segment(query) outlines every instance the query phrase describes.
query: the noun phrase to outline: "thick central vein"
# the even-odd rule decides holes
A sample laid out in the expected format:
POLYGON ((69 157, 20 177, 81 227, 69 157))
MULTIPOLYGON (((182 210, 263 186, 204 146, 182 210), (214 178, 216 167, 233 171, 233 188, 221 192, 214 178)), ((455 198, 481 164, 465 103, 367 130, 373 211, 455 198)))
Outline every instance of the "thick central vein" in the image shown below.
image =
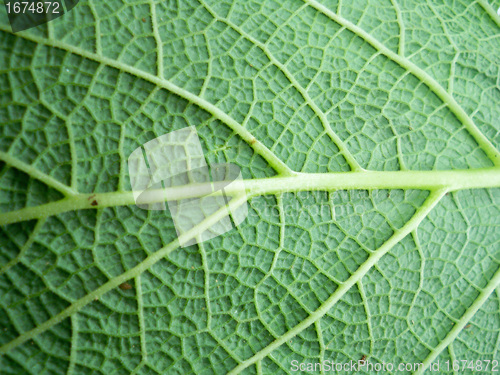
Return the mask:
MULTIPOLYGON (((438 171, 374 171, 331 173, 303 173, 288 177, 277 177, 260 179, 244 180, 244 189, 241 184, 225 186, 225 193, 232 196, 238 195, 244 192, 252 196, 271 194, 275 195, 287 192, 310 191, 328 191, 361 189, 366 190, 389 189, 410 189, 433 190, 445 188, 450 191, 481 188, 495 188, 500 187, 500 168, 488 168, 486 169, 438 171)), ((132 192, 113 192, 94 194, 77 194, 58 201, 39 206, 25 208, 0 214, 0 225, 47 217, 69 211, 131 205, 135 204, 132 192)), ((164 194, 151 194, 152 197, 166 197, 172 201, 200 197, 207 191, 207 186, 200 184, 166 189, 164 194)), ((152 198, 149 203, 157 202, 159 198, 152 198)))

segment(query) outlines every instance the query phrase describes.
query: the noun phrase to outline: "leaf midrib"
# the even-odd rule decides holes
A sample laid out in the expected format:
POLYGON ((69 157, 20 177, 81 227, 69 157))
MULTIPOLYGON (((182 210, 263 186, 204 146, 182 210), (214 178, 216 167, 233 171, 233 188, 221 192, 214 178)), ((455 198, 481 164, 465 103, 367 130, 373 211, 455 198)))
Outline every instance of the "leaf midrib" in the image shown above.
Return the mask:
MULTIPOLYGON (((275 195, 288 192, 310 191, 371 190, 417 189, 433 191, 444 188, 451 192, 465 189, 500 188, 500 167, 482 169, 435 171, 374 171, 330 173, 301 173, 291 177, 275 177, 258 179, 244 180, 244 188, 239 184, 225 187, 225 194, 235 196, 245 193, 251 197, 263 195, 275 195)), ((13 223, 51 216, 70 211, 131 205, 135 204, 133 193, 129 191, 119 192, 80 194, 72 194, 61 200, 34 207, 26 207, 21 209, 0 214, 0 225, 5 225, 13 223)), ((161 197, 168 197, 170 201, 202 197, 207 188, 204 184, 197 184, 165 189, 164 193, 155 195, 161 197)), ((162 200, 147 201, 142 203, 155 203, 162 200)), ((41 182, 48 182, 42 177, 41 182)), ((39 174, 34 176, 34 178, 40 178, 39 174)))

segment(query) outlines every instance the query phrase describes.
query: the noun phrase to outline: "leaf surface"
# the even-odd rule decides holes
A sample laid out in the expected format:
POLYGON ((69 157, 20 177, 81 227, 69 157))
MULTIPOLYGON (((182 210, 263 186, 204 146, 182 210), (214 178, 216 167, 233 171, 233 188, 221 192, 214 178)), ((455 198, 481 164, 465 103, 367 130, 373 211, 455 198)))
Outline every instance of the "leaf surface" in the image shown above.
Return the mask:
MULTIPOLYGON (((4 12, 0 17, 0 354, 0 367, 5 374, 100 374, 291 374, 293 360, 303 363, 359 361, 364 355, 370 363, 424 363, 421 372, 435 360, 499 360, 500 324, 500 106, 500 20, 496 13, 498 1, 348 1, 322 0, 254 1, 81 1, 70 13, 43 26, 13 35, 4 12), (208 163, 234 163, 240 167, 246 183, 248 203, 236 191, 230 205, 248 204, 249 214, 242 226, 212 240, 185 248, 179 247, 169 212, 145 211, 135 206, 127 173, 127 158, 134 149, 159 136, 188 126, 196 126, 208 163)), ((187 234, 193 238, 225 214, 218 212, 187 234)))

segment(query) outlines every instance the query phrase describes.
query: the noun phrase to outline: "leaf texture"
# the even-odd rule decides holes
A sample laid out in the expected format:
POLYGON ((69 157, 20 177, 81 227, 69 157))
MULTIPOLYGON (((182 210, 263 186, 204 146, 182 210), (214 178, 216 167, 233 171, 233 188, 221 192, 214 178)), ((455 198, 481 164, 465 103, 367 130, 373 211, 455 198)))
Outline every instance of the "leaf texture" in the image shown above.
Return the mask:
MULTIPOLYGON (((303 363, 359 361, 364 356, 370 363, 422 363, 421 372, 436 360, 500 360, 500 106, 500 18, 495 14, 500 2, 454 0, 426 1, 398 0, 176 1, 82 0, 70 13, 45 25, 13 35, 4 12, 0 19, 0 369, 4 374, 292 374, 292 360, 303 363), (144 211, 134 205, 125 161, 133 150, 158 136, 189 126, 196 126, 208 163, 234 163, 240 167, 247 186, 248 202, 234 191, 233 206, 249 203, 249 216, 241 226, 213 240, 181 249, 168 211, 144 211)), ((218 212, 187 234, 193 238, 203 232, 203 226, 224 216, 218 212)), ((454 373, 442 366, 441 373, 454 373)))

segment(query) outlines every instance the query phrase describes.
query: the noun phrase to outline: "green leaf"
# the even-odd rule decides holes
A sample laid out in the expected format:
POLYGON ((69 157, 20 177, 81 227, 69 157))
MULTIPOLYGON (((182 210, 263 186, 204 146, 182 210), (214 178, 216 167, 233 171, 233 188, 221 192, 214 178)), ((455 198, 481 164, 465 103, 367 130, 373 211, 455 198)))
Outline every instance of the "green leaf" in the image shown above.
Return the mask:
MULTIPOLYGON (((12 34, 5 12, 0 15, 0 359, 2 374, 189 374, 292 374, 294 363, 366 361, 371 364, 398 364, 424 363, 420 367, 398 373, 422 372, 439 359, 441 373, 455 373, 444 361, 500 360, 500 106, 500 20, 496 13, 499 1, 365 1, 307 0, 269 1, 81 1, 71 12, 43 26, 12 34), (159 136, 189 126, 196 126, 208 163, 229 162, 242 168, 248 202, 237 188, 229 192, 232 207, 248 203, 249 214, 242 226, 209 241, 182 249, 168 211, 144 211, 135 206, 128 176, 127 158, 134 149, 159 136)), ((194 238, 227 213, 221 209, 184 235, 194 238)), ((319 366, 306 373, 319 374, 319 366)))

